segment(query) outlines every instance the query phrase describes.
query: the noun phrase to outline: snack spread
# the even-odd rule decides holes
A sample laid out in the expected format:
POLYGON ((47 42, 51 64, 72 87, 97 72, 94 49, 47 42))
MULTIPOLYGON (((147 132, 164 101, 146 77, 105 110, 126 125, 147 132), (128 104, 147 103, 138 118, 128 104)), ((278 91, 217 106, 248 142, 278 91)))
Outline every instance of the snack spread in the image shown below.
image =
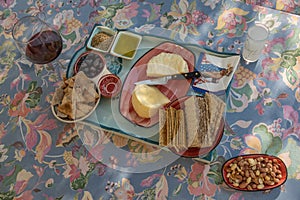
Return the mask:
POLYGON ((218 97, 214 94, 206 93, 204 97, 194 96, 189 97, 184 103, 183 108, 177 109, 170 107, 164 109, 160 109, 159 114, 159 119, 160 135, 159 142, 160 146, 164 146, 173 147, 179 151, 187 149, 191 147, 201 148, 208 147, 212 146, 217 134, 218 129, 220 125, 223 113, 225 107, 225 103, 218 97))
POLYGON ((148 77, 158 77, 163 76, 189 72, 188 65, 186 61, 178 54, 168 53, 163 52, 151 58, 147 64, 147 68, 146 73, 148 77))
POLYGON ((157 114, 159 108, 166 104, 170 102, 170 100, 158 89, 154 86, 142 85, 136 85, 132 95, 132 104, 134 109, 139 116, 143 118, 150 118, 156 114, 157 114))
POLYGON ((79 119, 85 116, 90 112, 91 112, 94 107, 96 103, 100 97, 95 87, 95 85, 83 72, 79 72, 74 76, 68 79, 63 82, 62 86, 56 89, 53 97, 52 104, 54 106, 57 116, 63 119, 67 119, 72 120, 79 119))

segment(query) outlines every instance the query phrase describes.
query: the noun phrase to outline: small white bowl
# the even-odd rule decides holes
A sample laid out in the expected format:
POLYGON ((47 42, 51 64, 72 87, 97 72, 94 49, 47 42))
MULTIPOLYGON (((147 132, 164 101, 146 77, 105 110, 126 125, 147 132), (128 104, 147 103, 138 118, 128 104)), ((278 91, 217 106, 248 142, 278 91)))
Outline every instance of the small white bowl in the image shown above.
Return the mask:
POLYGON ((95 26, 92 32, 92 33, 89 38, 86 46, 87 46, 88 49, 98 51, 104 53, 108 53, 110 50, 114 42, 116 35, 116 31, 114 31, 111 29, 107 27, 103 26, 95 26), (99 33, 102 32, 112 36, 113 37, 111 42, 108 48, 104 50, 105 49, 102 49, 94 47, 91 45, 93 37, 97 34, 99 33))
POLYGON ((125 31, 119 31, 117 35, 114 42, 110 53, 115 56, 130 60, 134 58, 136 54, 138 48, 142 39, 142 36, 131 32, 125 31))

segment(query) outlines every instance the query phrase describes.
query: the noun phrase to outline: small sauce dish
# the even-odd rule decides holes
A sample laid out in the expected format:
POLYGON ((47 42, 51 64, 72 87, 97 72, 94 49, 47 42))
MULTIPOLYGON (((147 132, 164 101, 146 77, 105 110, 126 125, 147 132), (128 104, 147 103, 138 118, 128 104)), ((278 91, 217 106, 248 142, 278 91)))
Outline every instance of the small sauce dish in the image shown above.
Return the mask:
POLYGON ((109 97, 107 98, 115 97, 121 90, 122 85, 121 81, 119 77, 113 74, 108 74, 102 77, 101 77, 98 84, 100 93, 103 97, 109 97))
POLYGON ((110 73, 107 68, 106 65, 106 61, 103 55, 100 53, 96 51, 87 51, 83 53, 77 58, 77 59, 74 66, 74 74, 76 74, 80 71, 84 72, 86 76, 96 83, 97 84, 99 79, 104 75, 110 73))
POLYGON ((103 53, 108 53, 110 50, 113 44, 114 40, 116 36, 116 31, 104 26, 95 26, 88 40, 87 45, 86 44, 87 49, 97 51, 103 53))
POLYGON ((142 39, 142 36, 140 35, 135 34, 131 32, 125 31, 120 31, 117 35, 113 45, 110 53, 115 56, 130 60, 134 58, 136 54, 138 48, 142 39))

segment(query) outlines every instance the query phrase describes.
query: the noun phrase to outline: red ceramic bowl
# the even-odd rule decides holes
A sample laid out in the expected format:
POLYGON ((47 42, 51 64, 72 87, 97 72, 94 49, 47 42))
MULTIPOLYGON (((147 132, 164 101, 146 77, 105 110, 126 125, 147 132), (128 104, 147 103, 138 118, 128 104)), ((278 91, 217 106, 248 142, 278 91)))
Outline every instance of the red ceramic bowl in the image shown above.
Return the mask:
POLYGON ((102 96, 110 98, 115 96, 120 92, 122 85, 121 81, 119 77, 113 74, 107 74, 100 78, 98 85, 99 87, 100 92, 102 96))
POLYGON ((77 58, 77 59, 75 63, 74 70, 74 74, 78 73, 79 71, 83 71, 89 79, 97 79, 101 76, 104 71, 106 67, 106 63, 105 59, 102 55, 101 53, 94 51, 87 51, 83 53, 77 58))
POLYGON ((287 177, 287 170, 286 166, 282 160, 278 157, 264 154, 251 154, 247 155, 243 155, 232 158, 225 162, 222 168, 222 175, 225 182, 229 187, 237 190, 244 191, 260 191, 273 189, 282 185, 286 181, 287 177), (245 161, 252 164, 249 164, 247 168, 245 164, 241 164, 245 161), (239 182, 240 181, 232 181, 241 178, 246 179, 239 182), (239 174, 242 177, 237 178, 239 174), (248 162, 248 160, 249 159, 253 162, 248 162), (250 167, 250 170, 245 170, 250 167), (242 159, 242 163, 239 163, 241 160, 242 159), (250 173, 251 170, 254 173, 250 173), (252 186, 256 185, 256 187, 253 187, 252 186), (271 163, 272 165, 267 164, 271 163), (249 184, 251 187, 248 186, 249 184), (245 172, 248 171, 248 173, 245 172))

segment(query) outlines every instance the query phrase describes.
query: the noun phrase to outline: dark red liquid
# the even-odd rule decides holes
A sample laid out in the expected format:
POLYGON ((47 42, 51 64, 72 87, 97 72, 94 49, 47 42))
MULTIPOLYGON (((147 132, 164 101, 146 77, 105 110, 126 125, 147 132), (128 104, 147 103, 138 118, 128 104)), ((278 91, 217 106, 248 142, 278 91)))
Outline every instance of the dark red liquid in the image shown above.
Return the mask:
POLYGON ((40 32, 36 34, 30 39, 28 44, 27 45, 25 54, 28 59, 29 60, 34 63, 39 64, 43 64, 48 63, 54 60, 61 53, 62 49, 62 40, 60 36, 57 32, 50 30, 45 30, 47 31, 40 32))

